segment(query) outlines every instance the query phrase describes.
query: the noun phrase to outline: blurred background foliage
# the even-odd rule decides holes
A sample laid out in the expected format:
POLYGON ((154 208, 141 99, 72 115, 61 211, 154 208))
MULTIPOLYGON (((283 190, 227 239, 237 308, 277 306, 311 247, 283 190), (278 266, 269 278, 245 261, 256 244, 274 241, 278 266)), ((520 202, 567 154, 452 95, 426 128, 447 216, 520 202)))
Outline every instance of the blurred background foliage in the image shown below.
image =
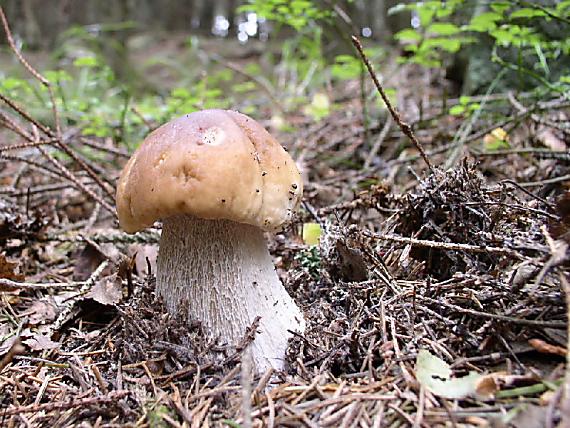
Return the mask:
MULTIPOLYGON (((284 117, 298 112, 318 121, 340 107, 346 94, 346 85, 356 82, 360 98, 373 109, 382 108, 372 87, 367 88, 363 67, 350 42, 350 34, 358 34, 365 43, 367 53, 381 76, 387 64, 411 64, 415 67, 440 70, 453 85, 454 95, 462 95, 458 103, 449 107, 448 113, 466 116, 475 114, 483 105, 470 99, 472 95, 489 93, 489 88, 535 91, 538 98, 569 93, 570 83, 570 0, 528 2, 524 0, 489 1, 457 0, 400 3, 392 0, 281 0, 169 1, 119 0, 113 2, 60 0, 5 0, 4 5, 19 47, 54 85, 64 125, 77 128, 86 135, 109 138, 132 149, 149 130, 177 115, 205 108, 234 108, 256 117, 272 117, 272 125, 284 131, 290 130, 284 117)), ((28 111, 49 123, 51 115, 48 95, 45 88, 25 74, 4 44, 0 58, 0 91, 25 106, 28 111)))

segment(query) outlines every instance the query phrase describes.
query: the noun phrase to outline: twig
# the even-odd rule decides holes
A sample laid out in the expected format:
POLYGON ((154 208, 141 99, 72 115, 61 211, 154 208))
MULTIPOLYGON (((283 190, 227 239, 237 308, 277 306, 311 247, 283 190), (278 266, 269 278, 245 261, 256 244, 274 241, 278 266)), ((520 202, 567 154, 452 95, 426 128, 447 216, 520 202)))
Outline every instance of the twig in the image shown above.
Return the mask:
POLYGON ((432 173, 435 171, 422 146, 415 136, 409 124, 404 123, 392 105, 384 91, 373 69, 372 65, 364 52, 361 42, 354 34, 352 37, 352 41, 359 53, 368 70, 375 85, 382 98, 395 122, 396 122, 402 131, 413 143, 421 155, 424 161, 432 173))
POLYGON ((521 187, 536 187, 545 185, 550 184, 554 184, 566 181, 570 181, 570 174, 566 174, 568 175, 565 175, 553 178, 536 181, 530 182, 524 182, 519 183, 517 184, 521 187))
POLYGON ((130 391, 121 390, 123 391, 113 391, 106 395, 73 400, 66 402, 51 402, 40 404, 36 404, 24 406, 19 406, 6 409, 2 413, 2 417, 9 416, 18 415, 22 413, 27 413, 50 412, 56 410, 64 410, 81 407, 96 405, 102 405, 115 403, 120 399, 124 398, 130 395, 130 391))
POLYGON ((47 159, 66 176, 66 178, 70 181, 77 187, 88 195, 94 200, 99 203, 108 210, 112 214, 116 215, 115 209, 111 205, 96 194, 82 183, 60 162, 52 156, 41 146, 37 146, 37 149, 41 152, 43 156, 47 159))
POLYGON ((463 251, 479 253, 494 253, 503 254, 518 258, 523 258, 517 251, 508 248, 492 247, 481 245, 474 245, 458 243, 439 242, 428 240, 423 240, 389 234, 376 233, 363 229, 362 234, 371 238, 409 244, 413 246, 429 247, 446 250, 459 251, 463 251))
POLYGON ((25 352, 25 348, 22 346, 20 338, 17 338, 12 345, 4 357, 0 361, 0 372, 12 361, 14 357, 25 352))
MULTIPOLYGON (((81 168, 85 170, 98 185, 112 198, 114 197, 113 191, 106 186, 97 174, 68 147, 63 141, 58 111, 52 87, 49 81, 30 65, 18 49, 15 43, 5 15, 2 7, 0 5, 0 19, 11 49, 26 70, 30 73, 47 88, 49 95, 56 128, 55 134, 47 127, 41 124, 32 118, 13 102, 6 97, 0 94, 0 98, 11 107, 29 121, 35 125, 45 134, 51 137, 55 137, 57 146, 75 161, 81 168)), ((114 214, 114 209, 110 211, 114 214)))
POLYGON ((38 290, 40 289, 57 288, 80 287, 86 284, 86 281, 76 282, 68 282, 40 283, 18 282, 3 278, 0 278, 0 292, 4 286, 9 289, 34 289, 38 290))
POLYGON ((150 131, 154 130, 155 128, 155 126, 147 119, 144 116, 135 106, 131 106, 131 110, 135 115, 141 119, 141 120, 149 130, 150 131))
POLYGON ((550 321, 532 320, 516 318, 498 314, 495 314, 477 311, 472 309, 465 308, 452 304, 446 302, 442 300, 438 300, 423 296, 418 296, 418 299, 427 302, 441 306, 444 306, 460 313, 469 314, 477 317, 493 319, 510 323, 535 327, 561 329, 566 327, 568 323, 555 321, 550 321))

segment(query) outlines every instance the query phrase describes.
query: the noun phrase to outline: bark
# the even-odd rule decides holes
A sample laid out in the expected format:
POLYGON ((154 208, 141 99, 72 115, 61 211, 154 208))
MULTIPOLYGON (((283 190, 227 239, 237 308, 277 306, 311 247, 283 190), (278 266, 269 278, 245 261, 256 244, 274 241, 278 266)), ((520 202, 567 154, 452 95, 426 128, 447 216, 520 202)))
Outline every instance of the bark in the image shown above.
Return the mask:
POLYGON ((303 332, 305 323, 301 312, 281 283, 273 265, 262 231, 256 227, 224 220, 204 220, 182 215, 164 220, 157 267, 157 288, 171 314, 182 313, 189 321, 201 320, 207 334, 234 345, 244 337, 246 330, 257 316, 261 317, 260 325, 251 348, 254 364, 258 372, 264 372, 269 366, 279 370, 283 369, 287 342, 291 335, 287 330, 303 332))

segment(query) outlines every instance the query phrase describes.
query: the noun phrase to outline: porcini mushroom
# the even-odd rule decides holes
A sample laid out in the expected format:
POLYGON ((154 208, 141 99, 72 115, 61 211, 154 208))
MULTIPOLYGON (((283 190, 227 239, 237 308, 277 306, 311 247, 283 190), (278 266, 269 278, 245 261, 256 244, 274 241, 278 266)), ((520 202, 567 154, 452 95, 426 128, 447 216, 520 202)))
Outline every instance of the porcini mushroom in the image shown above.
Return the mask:
POLYGON ((120 226, 130 234, 143 229, 160 219, 163 225, 157 264, 157 289, 170 313, 184 311, 188 321, 200 320, 209 335, 235 345, 259 315, 260 322, 251 351, 256 370, 260 372, 269 367, 282 370, 288 340, 292 331, 303 332, 305 323, 302 313, 283 286, 276 272, 262 231, 278 231, 288 222, 301 201, 302 181, 294 161, 278 142, 256 121, 235 111, 205 110, 174 119, 152 132, 135 152, 124 168, 119 180, 116 198, 120 226))

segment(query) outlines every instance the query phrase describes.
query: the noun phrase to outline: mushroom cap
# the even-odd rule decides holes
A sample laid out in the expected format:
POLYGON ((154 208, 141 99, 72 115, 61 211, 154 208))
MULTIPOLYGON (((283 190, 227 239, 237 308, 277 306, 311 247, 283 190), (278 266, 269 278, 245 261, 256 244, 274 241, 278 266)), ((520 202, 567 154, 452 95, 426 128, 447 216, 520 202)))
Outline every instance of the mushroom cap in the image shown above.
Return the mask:
POLYGON ((259 123, 247 116, 236 111, 214 110, 204 110, 185 115, 168 122, 149 134, 124 167, 119 180, 116 196, 117 209, 120 226, 130 234, 150 226, 157 220, 180 214, 185 214, 206 219, 224 219, 256 226, 268 231, 277 231, 289 220, 300 202, 302 194, 302 180, 294 161, 284 149, 259 123))

